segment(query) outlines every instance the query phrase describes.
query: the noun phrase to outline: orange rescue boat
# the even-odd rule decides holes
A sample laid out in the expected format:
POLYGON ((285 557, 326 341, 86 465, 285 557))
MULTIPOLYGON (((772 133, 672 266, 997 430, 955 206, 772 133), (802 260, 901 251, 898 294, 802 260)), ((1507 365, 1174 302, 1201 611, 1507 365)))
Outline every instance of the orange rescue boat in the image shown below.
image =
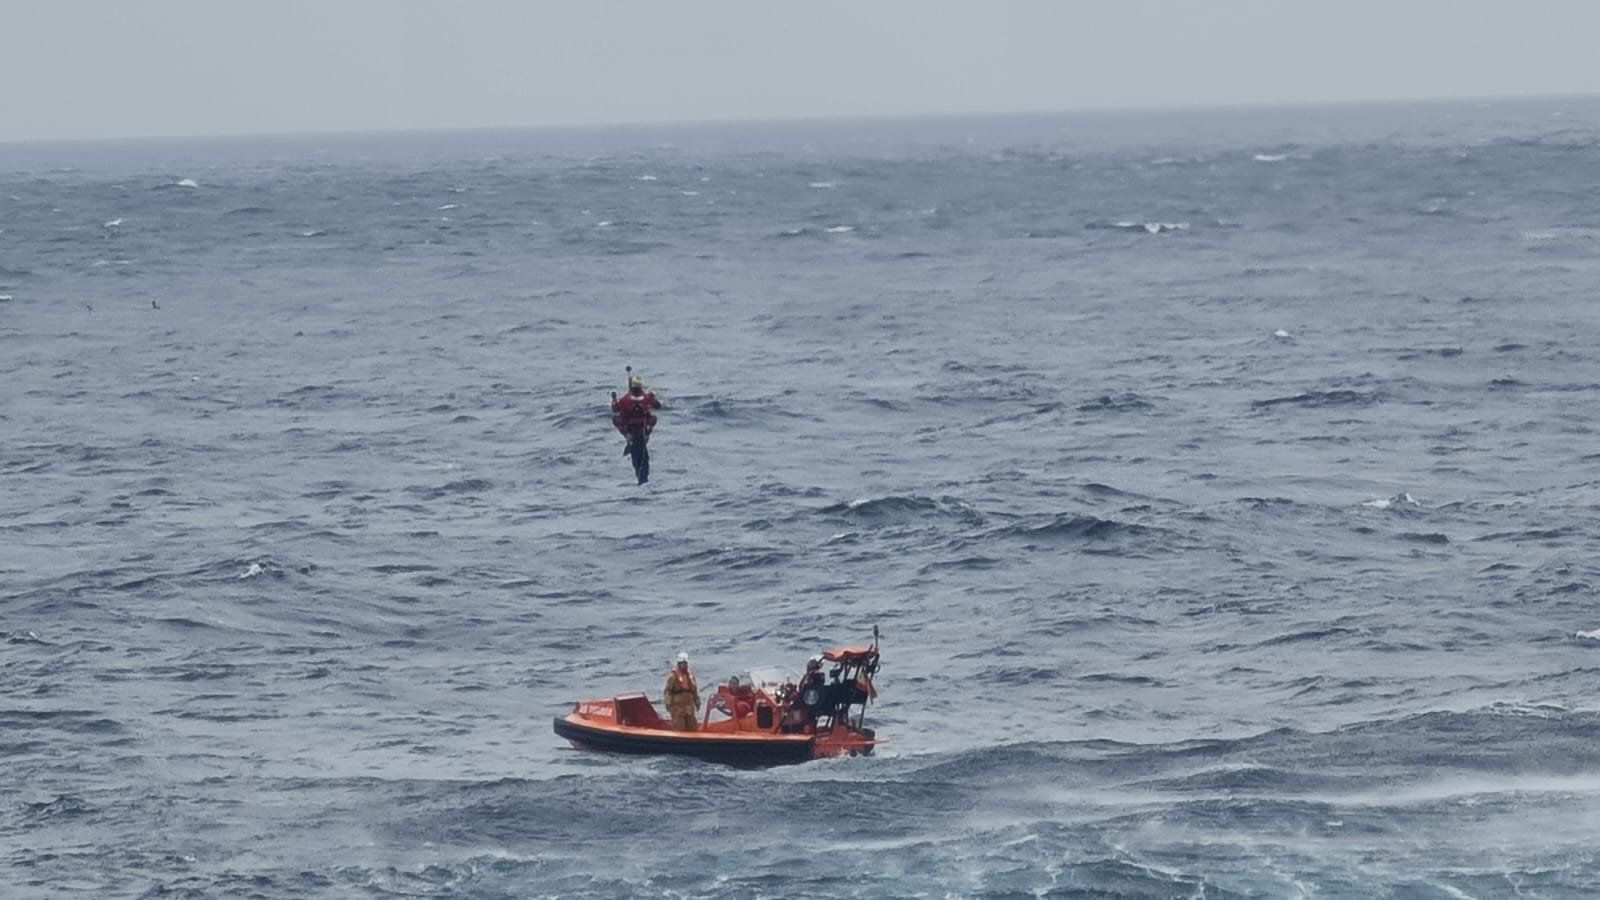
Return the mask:
POLYGON ((728 680, 708 699, 697 731, 675 731, 669 718, 663 718, 643 692, 575 703, 572 713, 554 719, 554 732, 580 749, 639 754, 676 754, 740 766, 763 766, 798 763, 825 757, 870 754, 879 741, 873 729, 862 725, 866 704, 877 695, 871 681, 879 668, 878 631, 876 627, 870 648, 840 648, 822 654, 827 674, 794 682, 775 669, 757 670, 728 680))

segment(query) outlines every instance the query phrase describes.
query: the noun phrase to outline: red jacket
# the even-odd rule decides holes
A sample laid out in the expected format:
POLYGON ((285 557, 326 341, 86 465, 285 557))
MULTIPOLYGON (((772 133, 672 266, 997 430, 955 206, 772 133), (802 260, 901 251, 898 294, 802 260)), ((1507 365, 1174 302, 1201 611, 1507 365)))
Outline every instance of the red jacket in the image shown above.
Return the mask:
POLYGON ((638 428, 643 428, 648 436, 658 420, 651 410, 663 405, 652 391, 637 395, 630 392, 620 396, 612 403, 613 423, 618 430, 625 435, 638 428))

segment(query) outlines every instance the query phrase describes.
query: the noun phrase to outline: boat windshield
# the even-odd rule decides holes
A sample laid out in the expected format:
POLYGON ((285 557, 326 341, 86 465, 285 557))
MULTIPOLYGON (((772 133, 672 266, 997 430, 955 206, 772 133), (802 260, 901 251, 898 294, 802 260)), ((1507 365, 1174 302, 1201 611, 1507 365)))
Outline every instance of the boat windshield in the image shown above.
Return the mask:
POLYGON ((795 683, 796 679, 794 675, 777 666, 753 668, 741 679, 757 690, 767 690, 774 689, 786 683, 791 684, 795 683))

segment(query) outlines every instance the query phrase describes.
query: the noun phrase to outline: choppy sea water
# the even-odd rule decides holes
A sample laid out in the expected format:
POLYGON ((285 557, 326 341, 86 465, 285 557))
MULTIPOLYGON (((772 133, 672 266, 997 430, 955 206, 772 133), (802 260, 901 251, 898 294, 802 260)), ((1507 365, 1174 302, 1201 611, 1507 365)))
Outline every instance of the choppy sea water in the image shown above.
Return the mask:
POLYGON ((1600 892, 1600 556, 1598 548, 1600 101, 1563 102, 0 147, 0 880, 6 897, 1590 897, 1600 892), (874 756, 764 771, 576 752, 549 728, 575 699, 659 688, 672 654, 687 649, 703 681, 864 639, 881 625, 885 665, 869 720, 890 743, 874 756), (649 485, 636 487, 606 408, 630 363, 665 397, 649 485))

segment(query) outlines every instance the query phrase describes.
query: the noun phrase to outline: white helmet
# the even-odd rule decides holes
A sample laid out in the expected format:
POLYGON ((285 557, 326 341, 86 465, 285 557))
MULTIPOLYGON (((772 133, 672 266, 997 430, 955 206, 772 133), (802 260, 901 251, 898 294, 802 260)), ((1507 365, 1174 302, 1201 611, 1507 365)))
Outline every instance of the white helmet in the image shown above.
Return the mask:
POLYGON ((677 663, 687 664, 689 661, 689 655, 685 652, 678 652, 676 659, 677 663))

